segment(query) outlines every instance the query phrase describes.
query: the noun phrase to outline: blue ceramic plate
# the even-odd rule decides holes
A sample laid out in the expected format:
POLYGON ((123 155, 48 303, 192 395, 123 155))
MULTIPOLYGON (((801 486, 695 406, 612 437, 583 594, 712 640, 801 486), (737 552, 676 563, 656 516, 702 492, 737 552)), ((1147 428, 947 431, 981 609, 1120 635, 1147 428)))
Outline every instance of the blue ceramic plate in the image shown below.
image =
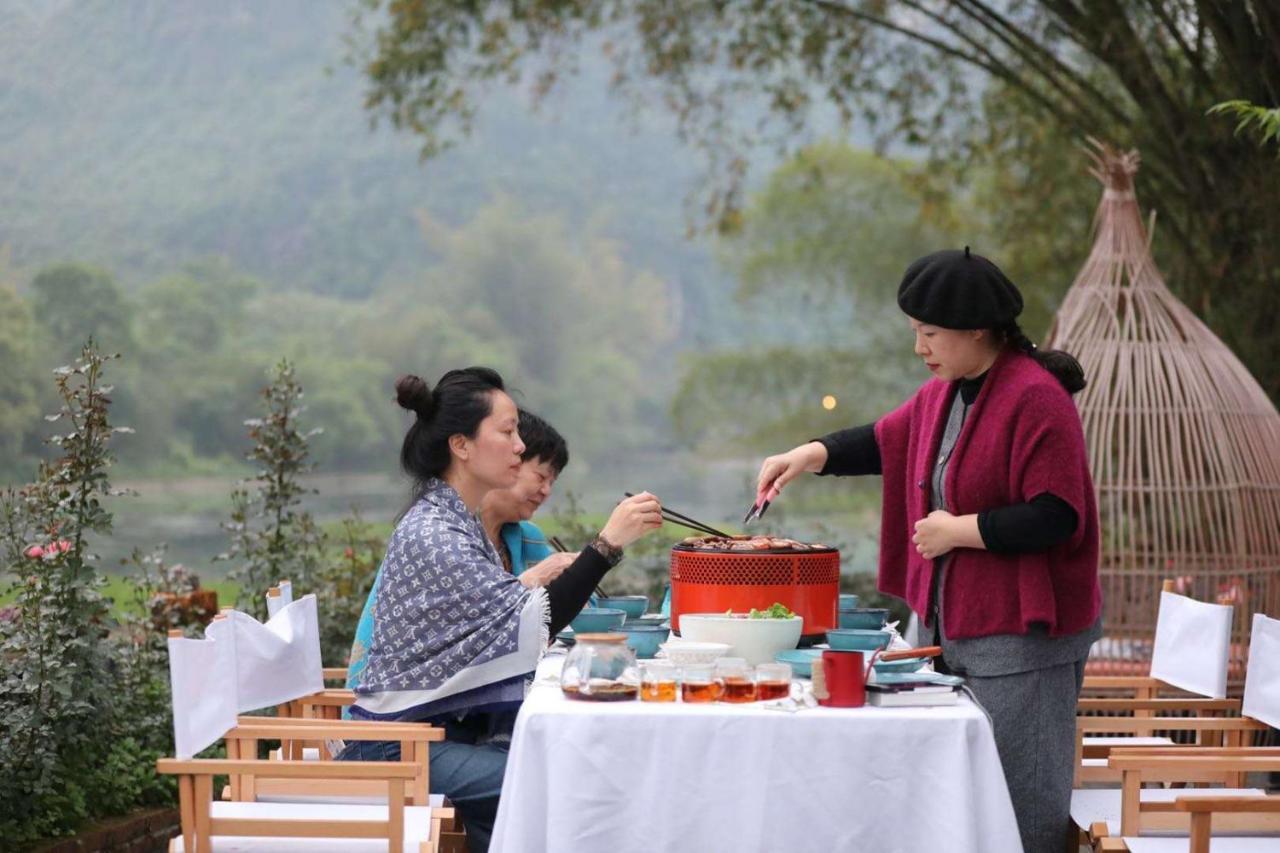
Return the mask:
POLYGON ((883 684, 899 684, 926 681, 933 684, 952 686, 960 686, 965 682, 961 677, 930 672, 919 672, 917 673, 887 673, 883 674, 877 673, 876 682, 883 684))
POLYGON ((794 676, 810 678, 812 674, 811 669, 812 662, 821 657, 822 649, 797 649, 780 651, 775 656, 775 662, 791 664, 794 676))
POLYGON ((913 673, 920 669, 926 662, 928 658, 911 658, 891 661, 875 661, 874 668, 878 674, 893 673, 913 673))

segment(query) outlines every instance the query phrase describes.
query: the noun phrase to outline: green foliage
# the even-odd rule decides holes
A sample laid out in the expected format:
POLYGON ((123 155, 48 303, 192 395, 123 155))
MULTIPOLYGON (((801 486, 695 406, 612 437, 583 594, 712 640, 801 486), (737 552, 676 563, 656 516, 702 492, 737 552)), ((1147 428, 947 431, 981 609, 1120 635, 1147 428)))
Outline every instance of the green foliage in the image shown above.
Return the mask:
MULTIPOLYGON (((583 48, 598 42, 613 70, 614 91, 637 105, 660 104, 671 112, 683 137, 704 155, 708 167, 701 220, 733 231, 741 214, 749 153, 763 143, 789 152, 833 115, 847 128, 856 120, 884 145, 893 142, 928 154, 933 168, 955 163, 1011 172, 1025 211, 1033 204, 1079 221, 1073 195, 1044 195, 1062 182, 1038 171, 1049 154, 1093 135, 1143 153, 1140 195, 1160 212, 1170 284, 1239 355, 1272 397, 1280 396, 1280 338, 1272 330, 1280 301, 1280 189, 1272 153, 1236 137, 1203 113, 1225 97, 1269 103, 1280 88, 1280 57, 1268 40, 1276 22, 1271 0, 1246 0, 1231 4, 1103 0, 1082 12, 1073 0, 1038 0, 1006 6, 940 0, 815 3, 792 0, 767 3, 671 2, 664 0, 547 0, 518 4, 368 0, 355 22, 353 60, 367 74, 371 114, 417 135, 427 156, 465 136, 480 98, 497 82, 528 86, 536 99, 582 65, 583 48)), ((1026 225, 1006 232, 1010 243, 1019 239, 1026 225)))
POLYGON ((721 238, 720 258, 741 282, 738 297, 745 306, 777 318, 778 338, 742 340, 735 347, 686 356, 680 385, 671 403, 677 435, 711 452, 744 447, 770 450, 793 445, 797 440, 875 418, 896 404, 919 380, 905 321, 893 300, 897 283, 908 260, 953 241, 950 220, 961 217, 958 200, 940 202, 926 197, 904 165, 843 144, 827 142, 803 149, 773 172, 760 190, 749 197, 735 232, 721 238), (822 406, 827 396, 834 397, 834 408, 822 406))
POLYGON ((31 283, 33 312, 48 334, 47 339, 55 345, 55 357, 64 357, 75 342, 93 336, 104 346, 116 351, 132 349, 130 306, 112 276, 105 271, 75 264, 63 264, 44 269, 35 276, 31 283))
POLYGON ((35 331, 30 313, 26 305, 12 289, 0 283, 0 364, 5 366, 0 372, 0 480, 16 475, 20 467, 19 462, 24 450, 25 438, 38 418, 40 409, 37 397, 37 385, 34 373, 34 348, 35 331))
POLYGON ((272 370, 271 383, 260 392, 265 416, 245 421, 252 447, 245 457, 256 466, 254 493, 240 487, 231 494, 231 520, 223 526, 231 536, 231 549, 217 559, 233 561, 230 579, 240 584, 243 595, 238 608, 262 620, 266 618, 265 592, 283 580, 291 580, 298 591, 314 590, 325 537, 309 513, 300 509, 302 496, 311 492, 300 483, 300 475, 310 469, 308 441, 321 430, 300 431, 299 422, 303 392, 292 364, 284 359, 272 370))
POLYGON ((376 526, 366 523, 357 509, 343 520, 318 574, 315 591, 318 601, 322 659, 328 666, 347 665, 357 624, 381 563, 386 538, 376 526))
POLYGON ((1223 114, 1239 119, 1235 129, 1237 135, 1253 126, 1262 146, 1272 140, 1280 146, 1280 108, 1268 108, 1238 99, 1223 102, 1215 105, 1208 110, 1208 115, 1223 114))
POLYGON ((34 482, 0 495, 0 544, 5 576, 12 579, 16 594, 0 625, 0 720, 0 781, 7 793, 0 801, 0 836, 14 845, 69 831, 86 819, 166 796, 165 786, 137 769, 154 761, 168 704, 163 678, 156 673, 154 659, 109 639, 109 603, 100 594, 102 582, 86 537, 109 534, 112 520, 102 500, 120 492, 110 487, 111 436, 129 430, 109 425, 110 386, 103 381, 108 357, 90 340, 74 364, 55 370, 55 383, 63 405, 48 420, 58 423, 60 431, 49 440, 60 455, 41 467, 34 482))

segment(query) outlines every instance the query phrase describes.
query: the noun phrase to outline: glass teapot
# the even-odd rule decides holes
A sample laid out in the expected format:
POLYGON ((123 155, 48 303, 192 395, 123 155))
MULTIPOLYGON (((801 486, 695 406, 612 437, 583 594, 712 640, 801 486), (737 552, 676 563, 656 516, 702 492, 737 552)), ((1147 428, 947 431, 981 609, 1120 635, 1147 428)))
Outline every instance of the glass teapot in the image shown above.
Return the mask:
POLYGON ((567 698, 592 701, 616 701, 633 700, 638 696, 640 680, 635 653, 626 643, 626 634, 587 633, 575 636, 576 643, 566 656, 561 673, 561 688, 567 698))

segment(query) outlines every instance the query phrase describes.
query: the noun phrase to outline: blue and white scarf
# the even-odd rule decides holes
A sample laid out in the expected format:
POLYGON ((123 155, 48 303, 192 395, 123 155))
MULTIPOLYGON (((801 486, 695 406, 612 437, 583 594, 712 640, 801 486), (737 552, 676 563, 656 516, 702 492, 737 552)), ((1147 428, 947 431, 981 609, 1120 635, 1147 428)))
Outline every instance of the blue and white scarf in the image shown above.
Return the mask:
POLYGON ((377 587, 373 634, 352 715, 372 719, 419 720, 474 710, 508 708, 522 700, 537 664, 548 645, 550 613, 545 588, 527 588, 505 571, 478 518, 469 511, 456 491, 442 480, 433 479, 397 526, 390 539, 377 587))

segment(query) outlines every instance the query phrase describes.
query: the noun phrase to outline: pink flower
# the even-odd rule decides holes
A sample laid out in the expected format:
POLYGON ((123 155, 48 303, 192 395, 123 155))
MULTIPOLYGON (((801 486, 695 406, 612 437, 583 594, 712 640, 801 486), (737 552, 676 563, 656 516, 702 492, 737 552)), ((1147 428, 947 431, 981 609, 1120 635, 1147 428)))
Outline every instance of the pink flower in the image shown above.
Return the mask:
POLYGON ((41 558, 44 554, 44 549, 38 545, 32 545, 24 553, 26 557, 34 559, 41 558))
MULTIPOLYGON (((57 549, 64 553, 70 551, 73 547, 72 543, 68 540, 63 539, 58 541, 56 544, 57 549)), ((55 547, 52 544, 51 547, 55 547)))

